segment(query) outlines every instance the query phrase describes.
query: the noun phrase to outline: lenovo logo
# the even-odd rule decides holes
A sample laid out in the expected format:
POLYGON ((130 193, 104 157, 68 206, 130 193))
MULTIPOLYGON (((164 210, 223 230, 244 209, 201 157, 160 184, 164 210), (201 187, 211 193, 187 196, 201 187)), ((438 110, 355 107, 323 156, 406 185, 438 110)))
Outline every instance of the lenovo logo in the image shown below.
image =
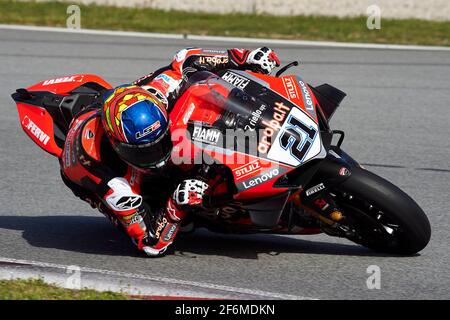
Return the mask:
POLYGON ((301 87, 301 91, 302 90, 305 102, 305 108, 310 111, 313 111, 314 109, 313 102, 310 94, 306 84, 303 81, 299 80, 299 83, 301 87))
POLYGON ((270 180, 275 177, 279 175, 279 169, 275 168, 277 169, 273 169, 257 177, 243 182, 243 185, 245 189, 249 189, 249 188, 253 187, 270 180))

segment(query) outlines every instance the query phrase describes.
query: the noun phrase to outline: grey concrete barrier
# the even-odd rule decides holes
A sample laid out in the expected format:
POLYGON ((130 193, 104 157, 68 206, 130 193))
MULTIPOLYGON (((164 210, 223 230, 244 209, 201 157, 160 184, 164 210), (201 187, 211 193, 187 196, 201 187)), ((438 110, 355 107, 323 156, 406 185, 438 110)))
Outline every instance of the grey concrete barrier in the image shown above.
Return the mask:
MULTIPOLYGON (((285 16, 307 15, 344 17, 367 16, 368 7, 372 5, 376 5, 380 8, 382 17, 387 18, 400 19, 413 18, 429 20, 446 21, 450 21, 450 0, 334 0, 60 0, 71 3, 95 4, 129 7, 144 7, 167 10, 179 10, 192 12, 229 13, 252 13, 285 16)), ((50 1, 48 0, 37 0, 40 1, 50 1)))

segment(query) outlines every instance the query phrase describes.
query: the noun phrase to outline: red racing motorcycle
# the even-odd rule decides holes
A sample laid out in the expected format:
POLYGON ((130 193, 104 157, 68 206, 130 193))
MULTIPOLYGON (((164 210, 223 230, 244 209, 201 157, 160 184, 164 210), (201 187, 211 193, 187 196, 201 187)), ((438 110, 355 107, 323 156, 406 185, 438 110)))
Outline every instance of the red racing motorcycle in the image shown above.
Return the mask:
MULTIPOLYGON (((431 234, 430 224, 423 210, 404 192, 389 182, 365 169, 341 149, 345 132, 329 128, 329 120, 347 94, 326 83, 316 87, 309 85, 296 75, 281 76, 287 69, 298 63, 294 62, 282 68, 273 76, 235 70, 225 70, 217 74, 201 71, 194 73, 182 86, 179 97, 170 112, 173 145, 172 160, 182 170, 200 170, 209 181, 210 186, 201 210, 192 213, 184 224, 197 227, 204 227, 214 232, 235 233, 260 233, 304 235, 322 233, 345 238, 379 252, 407 255, 417 253, 428 244, 431 234)), ((12 96, 16 103, 23 131, 41 148, 57 157, 61 157, 64 140, 72 119, 111 86, 98 76, 84 74, 47 80, 25 89, 18 89, 12 96)))

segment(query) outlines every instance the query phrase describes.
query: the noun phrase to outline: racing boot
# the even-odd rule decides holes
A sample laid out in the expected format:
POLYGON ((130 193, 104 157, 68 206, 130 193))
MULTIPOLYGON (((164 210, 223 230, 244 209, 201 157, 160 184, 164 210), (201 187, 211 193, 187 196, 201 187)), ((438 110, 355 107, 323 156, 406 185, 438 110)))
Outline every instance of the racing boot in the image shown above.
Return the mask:
POLYGON ((151 217, 150 222, 145 224, 148 226, 146 232, 139 240, 137 244, 139 249, 144 251, 149 256, 155 257, 163 255, 171 244, 180 228, 181 220, 184 219, 188 211, 192 211, 201 206, 205 192, 208 188, 208 184, 200 180, 192 179, 182 181, 177 187, 171 198, 169 197, 165 210, 151 217))
POLYGON ((151 219, 147 225, 146 233, 140 238, 137 244, 139 250, 144 251, 149 257, 156 257, 164 254, 172 243, 180 227, 180 223, 186 214, 175 206, 171 197, 168 201, 166 209, 151 217, 151 219))

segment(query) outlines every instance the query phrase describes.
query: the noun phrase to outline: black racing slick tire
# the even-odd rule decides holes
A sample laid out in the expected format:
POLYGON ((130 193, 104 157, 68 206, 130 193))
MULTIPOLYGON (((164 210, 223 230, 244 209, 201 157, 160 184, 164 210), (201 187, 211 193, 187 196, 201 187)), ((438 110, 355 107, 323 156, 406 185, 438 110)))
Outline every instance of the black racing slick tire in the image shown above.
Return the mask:
POLYGON ((352 169, 350 177, 338 186, 335 200, 337 204, 353 223, 357 234, 347 238, 354 241, 378 252, 406 255, 412 255, 425 248, 431 238, 431 229, 429 221, 424 212, 413 199, 393 184, 369 171, 357 167, 352 169))

